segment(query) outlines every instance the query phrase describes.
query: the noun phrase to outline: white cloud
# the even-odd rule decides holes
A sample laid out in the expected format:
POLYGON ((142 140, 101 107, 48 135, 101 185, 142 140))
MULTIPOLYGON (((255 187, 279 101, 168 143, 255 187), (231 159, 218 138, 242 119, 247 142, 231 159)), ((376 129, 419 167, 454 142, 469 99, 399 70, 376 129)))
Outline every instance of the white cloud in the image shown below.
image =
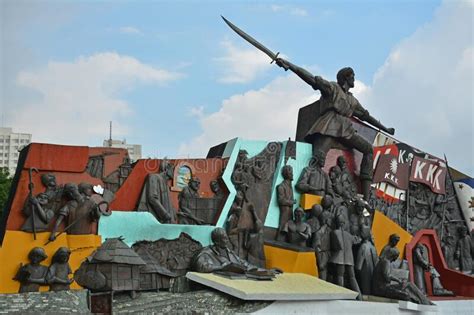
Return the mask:
POLYGON ((179 155, 203 156, 211 146, 238 136, 248 139, 262 139, 277 140, 286 139, 290 136, 294 137, 297 114, 298 108, 309 103, 315 99, 312 89, 293 75, 278 77, 266 86, 258 90, 252 90, 243 94, 235 95, 223 101, 219 111, 204 116, 199 120, 203 130, 202 134, 187 143, 182 144, 179 150, 179 155))
POLYGON ((270 7, 272 11, 277 12, 281 11, 285 8, 283 6, 279 5, 271 5, 270 7))
POLYGON ((79 58, 72 62, 50 62, 43 68, 33 71, 24 71, 18 75, 17 84, 35 91, 41 96, 39 100, 25 104, 19 108, 15 108, 15 115, 12 115, 10 124, 19 130, 27 131, 33 133, 33 141, 72 144, 95 144, 106 135, 107 123, 110 119, 114 121, 114 135, 123 136, 127 134, 128 130, 126 117, 134 113, 127 102, 120 98, 119 94, 132 88, 139 83, 154 84, 163 84, 178 79, 183 75, 152 67, 143 63, 132 57, 124 56, 111 52, 107 52, 79 58))
MULTIPOLYGON (((188 142, 180 145, 179 156, 202 156, 206 154, 209 148, 213 146, 236 137, 241 137, 245 139, 266 140, 285 140, 289 138, 295 139, 298 109, 319 99, 319 94, 295 75, 291 74, 278 77, 259 90, 252 90, 242 94, 235 95, 223 101, 219 111, 200 117, 200 124, 202 128, 202 133, 188 142)), ((356 81, 356 86, 353 92, 356 97, 360 97, 368 90, 367 86, 360 81, 356 81)))
POLYGON ((361 104, 365 104, 365 100, 370 96, 371 91, 371 87, 367 85, 363 82, 358 80, 355 80, 354 88, 353 88, 349 91, 358 99, 361 104))
MULTIPOLYGON (((395 127, 398 139, 430 153, 441 157, 446 154, 452 166, 471 175, 474 175, 474 137, 473 133, 474 117, 474 52, 472 36, 473 2, 446 2, 441 5, 432 21, 420 28, 412 35, 396 45, 384 64, 377 72, 371 85, 357 81, 353 92, 361 102, 376 118, 389 127, 395 127)), ((293 74, 277 78, 263 88, 232 96, 222 102, 221 108, 216 112, 201 117, 202 134, 180 146, 179 154, 203 156, 210 147, 237 136, 249 139, 276 140, 283 140, 294 136, 298 109, 316 98, 316 94, 305 84, 293 74)), ((283 9, 276 7, 275 11, 283 9)))
POLYGON ((366 98, 365 106, 386 124, 395 126, 397 138, 440 157, 445 153, 450 161, 451 166, 474 175, 474 138, 473 134, 474 114, 474 90, 473 21, 473 2, 444 2, 437 10, 433 20, 419 29, 413 34, 398 44, 392 51, 384 64, 375 74, 373 83, 366 98))
POLYGON ((293 8, 290 10, 290 14, 298 16, 308 16, 308 12, 306 10, 299 8, 293 8))
POLYGON ((285 12, 291 14, 289 15, 302 16, 308 16, 308 11, 299 7, 295 7, 287 5, 278 5, 272 4, 274 5, 270 5, 270 7, 271 11, 276 12, 285 12))
POLYGON ((203 118, 205 116, 204 111, 204 106, 198 106, 194 107, 191 107, 188 112, 189 116, 198 118, 199 119, 203 118))
POLYGON ((226 55, 223 57, 216 58, 216 60, 220 65, 223 70, 223 74, 218 80, 219 82, 228 84, 233 83, 247 83, 253 81, 261 74, 272 67, 269 57, 260 51, 252 47, 245 49, 237 48, 232 42, 225 40, 221 42, 221 44, 225 51, 226 55))
POLYGON ((119 32, 120 32, 124 34, 143 35, 143 34, 144 33, 137 28, 132 26, 124 26, 119 28, 119 32))

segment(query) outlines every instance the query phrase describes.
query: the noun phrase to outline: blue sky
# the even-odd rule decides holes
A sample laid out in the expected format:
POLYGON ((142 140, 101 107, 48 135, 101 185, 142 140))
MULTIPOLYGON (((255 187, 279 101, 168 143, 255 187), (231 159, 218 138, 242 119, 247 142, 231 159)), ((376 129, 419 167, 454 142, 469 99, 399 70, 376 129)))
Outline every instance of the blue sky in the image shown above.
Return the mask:
POLYGON ((69 144, 100 145, 108 134, 108 120, 114 121, 114 137, 143 145, 144 156, 205 156, 209 147, 237 136, 253 139, 283 140, 294 136, 298 108, 317 98, 317 94, 292 75, 269 63, 268 57, 249 45, 224 24, 219 15, 224 16, 275 51, 279 51, 291 61, 331 80, 339 68, 350 65, 355 69, 357 82, 355 93, 371 113, 387 125, 395 127, 397 138, 436 155, 446 153, 452 165, 472 175, 474 170, 473 128, 472 27, 473 1, 307 1, 278 2, 270 1, 5 1, 1 1, 2 51, 1 101, 4 125, 11 126, 17 131, 33 133, 33 141, 69 144))

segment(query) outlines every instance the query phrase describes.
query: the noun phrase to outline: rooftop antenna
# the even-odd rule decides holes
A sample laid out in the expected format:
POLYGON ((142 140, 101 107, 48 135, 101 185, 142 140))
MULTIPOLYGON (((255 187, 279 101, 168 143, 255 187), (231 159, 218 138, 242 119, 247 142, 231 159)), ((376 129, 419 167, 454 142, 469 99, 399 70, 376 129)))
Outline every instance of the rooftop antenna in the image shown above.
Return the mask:
POLYGON ((112 121, 108 122, 110 123, 109 132, 109 137, 108 144, 109 142, 109 147, 112 147, 112 121))

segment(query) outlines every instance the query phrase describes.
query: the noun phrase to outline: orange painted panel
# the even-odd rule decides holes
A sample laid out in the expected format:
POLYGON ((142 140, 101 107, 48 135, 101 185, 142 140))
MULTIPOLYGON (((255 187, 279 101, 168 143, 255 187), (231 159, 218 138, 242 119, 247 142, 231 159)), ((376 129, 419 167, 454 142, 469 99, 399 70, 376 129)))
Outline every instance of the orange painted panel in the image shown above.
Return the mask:
MULTIPOLYGON (((49 243, 46 247, 45 244, 49 236, 49 232, 37 233, 37 240, 33 241, 33 235, 29 233, 18 231, 10 231, 6 230, 3 246, 0 249, 0 260, 2 263, 2 268, 0 268, 0 293, 17 293, 19 289, 19 282, 12 279, 20 267, 20 263, 25 264, 29 262, 27 257, 30 250, 34 247, 43 247, 49 257, 41 264, 49 266, 53 255, 60 246, 69 247, 72 252, 70 258, 69 263, 73 272, 78 269, 83 260, 93 252, 101 243, 101 237, 97 235, 60 235, 55 242, 49 243)), ((75 281, 71 286, 72 289, 82 289, 75 281)), ((39 291, 48 291, 49 286, 42 286, 39 291)))
POLYGON ((300 200, 300 206, 305 210, 309 210, 316 204, 321 204, 322 196, 310 194, 302 194, 300 200))
POLYGON ((318 276, 318 271, 316 265, 316 257, 314 251, 304 252, 298 252, 268 245, 264 245, 264 249, 266 260, 266 269, 279 268, 285 272, 294 273, 303 273, 314 276, 318 276))
POLYGON ((374 237, 375 245, 378 255, 380 253, 384 246, 388 244, 389 238, 390 235, 395 233, 400 236, 400 240, 396 248, 400 251, 400 258, 403 258, 405 254, 405 245, 410 242, 413 238, 411 234, 394 222, 387 217, 379 211, 375 211, 374 220, 372 227, 372 232, 374 237))

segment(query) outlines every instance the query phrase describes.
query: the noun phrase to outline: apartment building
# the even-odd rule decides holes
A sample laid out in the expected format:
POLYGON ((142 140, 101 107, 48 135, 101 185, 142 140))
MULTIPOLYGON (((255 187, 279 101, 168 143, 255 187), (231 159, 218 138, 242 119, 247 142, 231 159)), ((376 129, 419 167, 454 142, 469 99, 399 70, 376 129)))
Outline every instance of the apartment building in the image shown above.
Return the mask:
POLYGON ((28 145, 31 141, 32 135, 25 133, 19 133, 13 132, 12 128, 5 128, 1 127, 0 130, 0 168, 7 168, 12 177, 15 173, 16 167, 18 162, 19 152, 24 146, 28 145))

